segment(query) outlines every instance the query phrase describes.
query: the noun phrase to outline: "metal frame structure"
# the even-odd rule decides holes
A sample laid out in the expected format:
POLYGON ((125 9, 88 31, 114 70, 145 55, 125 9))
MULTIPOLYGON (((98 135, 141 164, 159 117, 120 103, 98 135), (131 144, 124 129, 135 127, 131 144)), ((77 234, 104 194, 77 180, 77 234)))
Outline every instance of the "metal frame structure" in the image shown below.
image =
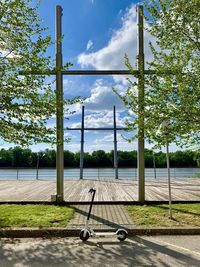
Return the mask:
POLYGON ((144 79, 145 75, 160 74, 158 75, 167 74, 173 74, 172 70, 167 70, 163 72, 156 72, 152 70, 145 70, 144 61, 145 63, 144 54, 144 43, 143 20, 143 6, 141 5, 138 6, 138 55, 138 66, 137 70, 129 71, 131 70, 62 70, 62 11, 62 7, 58 5, 56 8, 56 65, 55 70, 49 71, 44 71, 20 72, 21 75, 56 75, 56 99, 57 103, 56 106, 57 148, 57 159, 56 163, 57 173, 57 190, 56 195, 54 200, 59 203, 64 201, 63 193, 64 177, 64 153, 63 148, 64 140, 63 117, 63 75, 135 75, 138 79, 138 138, 138 199, 139 203, 144 203, 145 199, 145 171, 144 148, 144 79))
POLYGON ((82 106, 82 118, 81 127, 71 128, 69 127, 65 129, 68 130, 76 130, 81 131, 81 137, 80 160, 80 179, 83 179, 83 172, 84 154, 84 132, 85 130, 90 131, 113 131, 114 137, 114 163, 115 175, 115 179, 118 179, 118 165, 117 146, 117 131, 120 130, 126 130, 129 128, 121 127, 117 127, 116 124, 116 109, 114 105, 113 110, 113 127, 90 127, 84 127, 84 116, 85 108, 86 107, 82 106))
MULTIPOLYGON (((79 71, 62 71, 62 44, 61 40, 62 34, 61 20, 62 14, 62 9, 60 6, 56 6, 56 42, 57 46, 56 65, 56 81, 57 103, 57 194, 56 198, 57 202, 63 201, 63 186, 64 182, 63 175, 63 116, 63 105, 62 107, 63 99, 63 88, 62 90, 63 78, 62 80, 63 75, 68 75, 72 74, 76 75, 80 74, 85 75, 116 75, 133 74, 132 72, 124 70, 117 70, 103 71, 99 70, 95 71, 89 71, 85 70, 79 71)), ((144 204, 145 198, 145 170, 144 147, 144 76, 145 72, 144 67, 144 47, 143 16, 143 7, 141 4, 138 8, 138 70, 134 74, 138 75, 138 122, 139 120, 138 129, 138 176, 139 180, 138 189, 139 201, 144 204)))

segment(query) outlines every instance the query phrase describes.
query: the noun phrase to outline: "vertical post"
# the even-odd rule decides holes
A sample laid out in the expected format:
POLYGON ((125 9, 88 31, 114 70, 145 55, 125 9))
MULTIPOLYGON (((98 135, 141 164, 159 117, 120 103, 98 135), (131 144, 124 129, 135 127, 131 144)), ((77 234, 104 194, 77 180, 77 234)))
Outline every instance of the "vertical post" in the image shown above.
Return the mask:
POLYGON ((113 110, 114 122, 114 161, 115 175, 115 179, 118 179, 118 164, 117 149, 117 137, 116 122, 116 112, 115 105, 113 110))
POLYGON ((156 168, 155 155, 153 151, 153 160, 154 174, 154 179, 156 179, 156 168))
POLYGON ((36 172, 36 180, 38 180, 39 168, 39 158, 40 156, 38 152, 37 155, 37 165, 36 169, 37 167, 36 172))
POLYGON ((138 53, 138 69, 139 73, 138 78, 138 176, 139 180, 138 191, 139 202, 144 203, 145 199, 145 170, 144 149, 144 43, 143 22, 143 6, 139 4, 138 9, 138 53))
POLYGON ((80 179, 83 179, 83 165, 84 149, 84 106, 82 106, 82 117, 81 132, 81 144, 80 159, 80 179))
POLYGON ((171 194, 171 183, 170 174, 170 170, 169 155, 169 148, 168 137, 166 140, 166 157, 167 163, 168 179, 168 184, 169 200, 169 218, 172 219, 172 207, 171 203, 172 205, 171 194))
POLYGON ((58 202, 62 202, 63 200, 63 185, 64 181, 63 177, 64 175, 63 173, 64 161, 63 142, 64 144, 63 135, 63 87, 62 66, 62 7, 57 5, 56 8, 56 118, 57 140, 57 153, 56 157, 57 179, 57 190, 56 201, 58 202))

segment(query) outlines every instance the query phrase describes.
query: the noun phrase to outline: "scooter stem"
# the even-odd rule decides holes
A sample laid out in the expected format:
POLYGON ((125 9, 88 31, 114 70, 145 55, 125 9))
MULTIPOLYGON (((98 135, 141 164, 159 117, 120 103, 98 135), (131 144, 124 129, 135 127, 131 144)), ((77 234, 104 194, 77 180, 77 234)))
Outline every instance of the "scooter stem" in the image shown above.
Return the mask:
POLYGON ((90 217, 93 204, 96 191, 96 189, 94 188, 90 188, 89 192, 87 193, 92 193, 93 195, 92 194, 92 199, 90 204, 89 213, 88 211, 87 221, 89 221, 90 217))

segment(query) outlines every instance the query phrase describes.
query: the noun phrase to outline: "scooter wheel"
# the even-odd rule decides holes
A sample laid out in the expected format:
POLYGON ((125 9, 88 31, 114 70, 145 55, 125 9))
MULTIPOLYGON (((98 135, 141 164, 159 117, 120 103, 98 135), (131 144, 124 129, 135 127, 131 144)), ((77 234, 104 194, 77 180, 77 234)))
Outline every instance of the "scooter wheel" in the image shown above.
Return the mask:
POLYGON ((124 241, 125 240, 127 236, 127 232, 124 230, 119 230, 117 233, 117 239, 121 241, 124 241))
POLYGON ((85 232, 84 228, 82 231, 81 229, 79 236, 82 241, 87 241, 89 239, 90 235, 89 231, 87 229, 85 234, 84 232, 85 232))

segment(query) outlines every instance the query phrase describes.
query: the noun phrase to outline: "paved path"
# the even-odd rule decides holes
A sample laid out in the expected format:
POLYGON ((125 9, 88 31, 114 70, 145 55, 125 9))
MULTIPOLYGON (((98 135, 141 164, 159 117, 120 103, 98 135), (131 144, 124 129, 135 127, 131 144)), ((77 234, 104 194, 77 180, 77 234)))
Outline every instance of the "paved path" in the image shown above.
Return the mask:
POLYGON ((200 267, 200 236, 173 236, 159 236, 155 237, 140 237, 128 238, 125 242, 120 242, 113 238, 90 239, 85 244, 77 238, 53 239, 0 239, 0 267, 53 267, 57 266, 62 267, 103 267, 142 267, 140 266, 151 267, 182 267, 186 266, 195 267, 200 267))
MULTIPOLYGON (((127 229, 132 226, 133 226, 133 224, 132 220, 127 211, 125 206, 119 205, 93 205, 91 214, 90 225, 91 228, 100 229, 117 229, 122 227, 127 229)), ((74 218, 69 223, 67 226, 69 228, 82 228, 86 222, 87 216, 89 209, 89 205, 77 205, 79 206, 74 206, 76 210, 76 212, 74 218)))

